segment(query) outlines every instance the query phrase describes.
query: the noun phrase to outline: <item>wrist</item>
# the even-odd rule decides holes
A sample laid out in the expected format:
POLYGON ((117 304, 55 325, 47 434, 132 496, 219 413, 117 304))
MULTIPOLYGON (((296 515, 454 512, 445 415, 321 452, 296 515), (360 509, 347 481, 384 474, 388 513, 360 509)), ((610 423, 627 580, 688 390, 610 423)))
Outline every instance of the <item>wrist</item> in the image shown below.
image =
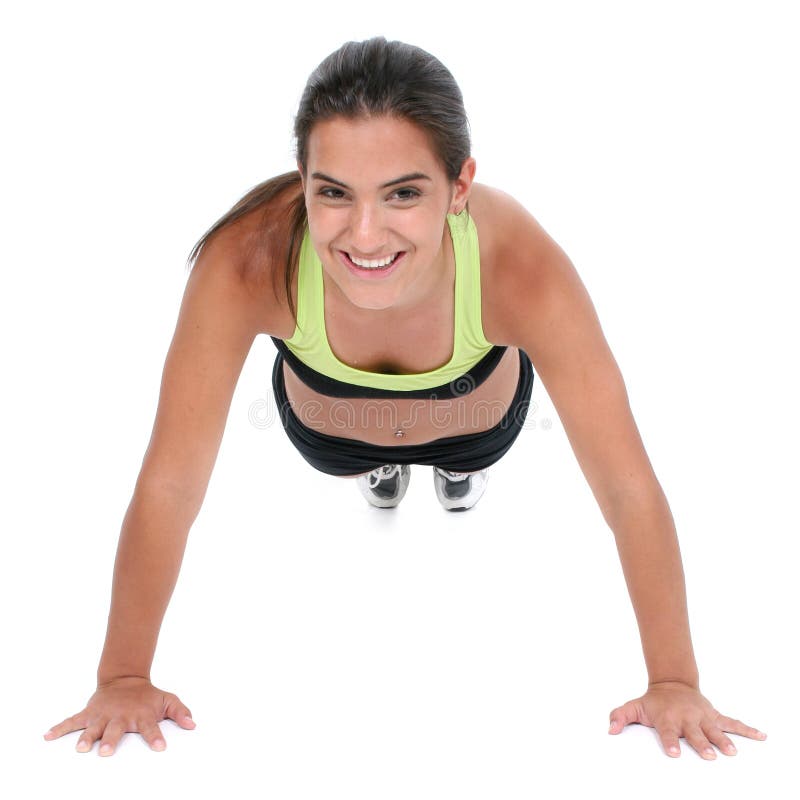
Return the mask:
POLYGON ((116 666, 99 666, 96 676, 98 687, 111 681, 123 678, 138 678, 150 681, 150 671, 132 667, 126 667, 120 665, 116 666))
POLYGON ((694 675, 680 676, 670 676, 651 678, 648 682, 648 688, 658 685, 678 684, 690 687, 699 691, 699 675, 695 674, 694 675))

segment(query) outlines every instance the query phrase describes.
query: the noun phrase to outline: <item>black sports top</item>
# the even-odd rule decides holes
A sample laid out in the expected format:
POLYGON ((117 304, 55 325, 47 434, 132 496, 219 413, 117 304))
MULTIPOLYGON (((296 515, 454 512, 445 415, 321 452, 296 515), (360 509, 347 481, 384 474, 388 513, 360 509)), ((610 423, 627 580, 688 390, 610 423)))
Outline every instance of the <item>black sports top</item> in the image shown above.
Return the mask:
POLYGON ((317 371, 300 361, 281 339, 271 336, 272 341, 293 372, 312 390, 332 397, 343 398, 385 398, 389 399, 420 398, 435 400, 461 397, 469 393, 485 381, 497 366, 507 349, 507 345, 496 345, 479 361, 465 373, 449 382, 433 388, 410 390, 395 390, 362 386, 340 381, 317 371))

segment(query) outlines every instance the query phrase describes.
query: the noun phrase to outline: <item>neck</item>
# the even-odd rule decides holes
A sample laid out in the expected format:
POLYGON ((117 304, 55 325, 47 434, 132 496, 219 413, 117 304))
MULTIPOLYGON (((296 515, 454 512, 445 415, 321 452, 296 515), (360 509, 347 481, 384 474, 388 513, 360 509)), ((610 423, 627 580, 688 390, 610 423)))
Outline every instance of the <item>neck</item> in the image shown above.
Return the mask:
POLYGON ((441 304, 442 298, 450 297, 454 277, 450 272, 449 265, 451 261, 452 247, 448 228, 446 223, 444 234, 438 253, 432 265, 409 290, 408 294, 399 299, 389 310, 408 316, 432 306, 441 304))

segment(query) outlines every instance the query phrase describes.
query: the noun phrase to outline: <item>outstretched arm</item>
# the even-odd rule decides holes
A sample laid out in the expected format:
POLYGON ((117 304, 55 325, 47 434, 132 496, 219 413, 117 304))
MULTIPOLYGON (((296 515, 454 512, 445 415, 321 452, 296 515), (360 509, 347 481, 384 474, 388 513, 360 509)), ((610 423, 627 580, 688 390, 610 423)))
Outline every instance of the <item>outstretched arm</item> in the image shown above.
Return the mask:
POLYGON ((639 722, 656 728, 668 754, 677 755, 681 735, 705 757, 715 757, 710 741, 731 755, 735 750, 725 731, 760 739, 757 730, 717 713, 699 691, 699 676, 690 635, 684 577, 677 535, 668 502, 656 477, 632 415, 623 378, 605 338, 590 297, 569 258, 519 203, 498 191, 495 222, 505 230, 497 239, 510 249, 497 253, 497 263, 513 264, 513 269, 497 268, 501 277, 506 343, 520 347, 528 354, 554 403, 574 453, 614 537, 639 629, 649 680, 647 694, 612 711, 610 732, 617 733, 628 723, 639 722))
POLYGON ((238 251, 228 234, 219 236, 201 254, 189 278, 163 372, 157 412, 152 434, 122 527, 115 564, 106 638, 97 673, 97 688, 84 709, 54 726, 45 736, 49 741, 81 729, 76 750, 87 753, 100 739, 99 755, 111 755, 125 732, 139 732, 154 750, 164 749, 166 742, 157 722, 169 717, 186 729, 194 727, 188 707, 174 694, 151 685, 151 666, 162 621, 177 580, 190 528, 199 513, 216 458, 233 393, 242 367, 262 321, 247 285, 240 278, 238 251))

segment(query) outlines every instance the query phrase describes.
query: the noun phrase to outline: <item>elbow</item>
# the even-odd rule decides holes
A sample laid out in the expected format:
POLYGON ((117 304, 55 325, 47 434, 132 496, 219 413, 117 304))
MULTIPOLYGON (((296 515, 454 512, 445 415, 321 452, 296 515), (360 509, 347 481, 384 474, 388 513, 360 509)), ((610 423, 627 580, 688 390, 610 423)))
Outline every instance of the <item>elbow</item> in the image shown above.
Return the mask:
POLYGON ((150 471, 142 471, 136 483, 133 501, 139 504, 156 505, 162 508, 167 508, 184 519, 189 520, 189 524, 193 523, 199 513, 205 497, 208 481, 191 480, 186 476, 150 471))
POLYGON ((672 517, 668 502, 659 482, 654 477, 647 482, 618 484, 607 490, 600 504, 604 519, 615 534, 621 530, 628 530, 649 522, 655 518, 667 518, 671 521, 672 517))

